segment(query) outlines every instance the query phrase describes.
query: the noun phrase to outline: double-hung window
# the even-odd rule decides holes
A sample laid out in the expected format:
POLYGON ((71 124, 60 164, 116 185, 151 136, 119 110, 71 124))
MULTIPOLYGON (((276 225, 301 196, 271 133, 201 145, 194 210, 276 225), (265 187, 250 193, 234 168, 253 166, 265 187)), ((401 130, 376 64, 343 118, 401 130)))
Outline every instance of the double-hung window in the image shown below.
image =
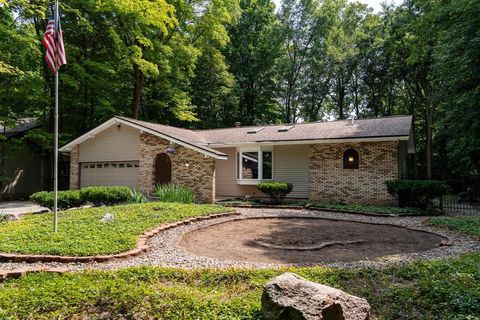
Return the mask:
POLYGON ((237 182, 240 184, 255 184, 264 180, 273 180, 273 149, 270 147, 250 147, 248 148, 241 148, 237 149, 237 182))

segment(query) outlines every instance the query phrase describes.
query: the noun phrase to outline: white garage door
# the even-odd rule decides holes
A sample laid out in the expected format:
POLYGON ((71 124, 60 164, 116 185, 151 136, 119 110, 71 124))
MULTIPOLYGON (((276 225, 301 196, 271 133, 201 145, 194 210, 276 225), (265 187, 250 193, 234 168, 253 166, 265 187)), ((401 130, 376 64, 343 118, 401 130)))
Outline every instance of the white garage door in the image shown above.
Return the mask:
POLYGON ((129 162, 97 162, 81 163, 80 180, 80 187, 95 186, 112 186, 114 185, 127 186, 131 188, 137 188, 138 184, 138 179, 139 165, 138 161, 131 161, 129 162))

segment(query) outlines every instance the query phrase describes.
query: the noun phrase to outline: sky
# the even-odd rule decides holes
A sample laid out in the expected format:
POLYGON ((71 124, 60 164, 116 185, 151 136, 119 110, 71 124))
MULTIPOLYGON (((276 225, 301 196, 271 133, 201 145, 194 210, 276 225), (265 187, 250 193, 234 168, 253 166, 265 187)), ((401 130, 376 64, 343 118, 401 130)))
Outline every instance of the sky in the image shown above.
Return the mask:
MULTIPOLYGON (((375 12, 380 12, 381 10, 381 3, 386 2, 389 4, 398 4, 402 1, 398 0, 356 0, 356 1, 367 4, 368 6, 373 8, 375 12)), ((280 7, 281 0, 273 0, 278 8, 280 7)), ((351 2, 353 2, 353 0, 348 0, 351 2)))

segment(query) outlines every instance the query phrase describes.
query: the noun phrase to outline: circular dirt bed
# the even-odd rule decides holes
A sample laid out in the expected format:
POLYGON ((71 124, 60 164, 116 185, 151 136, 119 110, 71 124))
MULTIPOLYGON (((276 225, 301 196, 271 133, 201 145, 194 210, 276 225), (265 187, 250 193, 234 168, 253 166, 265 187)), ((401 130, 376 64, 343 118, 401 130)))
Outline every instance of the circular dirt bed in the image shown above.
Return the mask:
POLYGON ((285 218, 253 218, 232 220, 216 224, 190 232, 184 235, 180 242, 181 246, 194 254, 218 259, 257 262, 291 264, 308 264, 338 262, 346 262, 370 259, 396 254, 419 252, 431 249, 440 245, 445 238, 432 233, 410 229, 398 226, 326 219, 297 217, 285 218))

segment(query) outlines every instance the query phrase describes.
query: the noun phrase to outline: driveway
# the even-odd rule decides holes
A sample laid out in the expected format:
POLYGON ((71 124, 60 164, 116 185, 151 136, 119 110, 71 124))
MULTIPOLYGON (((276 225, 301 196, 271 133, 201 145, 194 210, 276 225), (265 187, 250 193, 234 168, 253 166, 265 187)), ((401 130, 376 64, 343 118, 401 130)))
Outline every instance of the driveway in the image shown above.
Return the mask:
POLYGON ((40 206, 28 201, 8 201, 6 202, 0 202, 0 213, 7 214, 21 215, 31 213, 38 213, 43 212, 48 210, 47 208, 43 207, 40 206))

